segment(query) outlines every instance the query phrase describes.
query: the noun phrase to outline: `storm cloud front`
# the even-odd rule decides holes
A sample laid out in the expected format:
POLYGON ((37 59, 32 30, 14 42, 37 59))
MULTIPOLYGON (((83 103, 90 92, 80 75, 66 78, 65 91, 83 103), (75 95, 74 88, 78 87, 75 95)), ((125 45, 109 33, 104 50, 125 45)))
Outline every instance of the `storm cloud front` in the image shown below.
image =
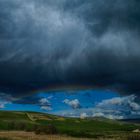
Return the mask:
POLYGON ((5 94, 13 97, 24 96, 33 91, 50 88, 50 87, 61 86, 65 88, 67 86, 87 86, 117 90, 121 93, 128 95, 136 94, 138 97, 140 93, 140 35, 140 1, 136 0, 87 0, 38 0, 40 1, 32 0, 0 0, 0 91, 2 95, 5 94))

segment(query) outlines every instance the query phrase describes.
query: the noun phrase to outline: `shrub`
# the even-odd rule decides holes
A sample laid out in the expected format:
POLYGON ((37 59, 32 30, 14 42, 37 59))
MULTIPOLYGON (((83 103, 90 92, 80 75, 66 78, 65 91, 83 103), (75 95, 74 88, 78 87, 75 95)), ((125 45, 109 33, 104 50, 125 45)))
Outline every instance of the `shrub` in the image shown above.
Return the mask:
POLYGON ((134 134, 129 136, 128 135, 127 140, 140 140, 140 134, 134 134))
POLYGON ((7 125, 8 130, 25 130, 27 127, 26 123, 22 122, 11 121, 13 122, 9 122, 7 125))
POLYGON ((12 139, 4 137, 0 137, 0 140, 12 140, 12 139))
POLYGON ((57 130, 55 126, 51 125, 46 125, 48 126, 40 126, 36 127, 35 132, 37 134, 57 134, 57 130))

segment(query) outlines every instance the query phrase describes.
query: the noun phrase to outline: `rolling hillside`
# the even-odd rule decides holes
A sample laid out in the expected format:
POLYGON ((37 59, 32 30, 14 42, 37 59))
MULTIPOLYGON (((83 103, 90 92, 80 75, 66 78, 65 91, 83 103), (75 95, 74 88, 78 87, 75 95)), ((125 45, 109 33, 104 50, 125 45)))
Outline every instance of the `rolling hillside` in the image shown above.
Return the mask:
POLYGON ((116 121, 100 118, 87 119, 69 118, 65 118, 57 116, 47 114, 32 112, 16 112, 4 111, 0 111, 0 130, 17 130, 34 131, 34 128, 37 126, 44 127, 50 125, 54 126, 57 130, 58 135, 59 134, 72 136, 77 137, 109 137, 127 134, 128 133, 132 133, 132 131, 136 129, 140 129, 140 125, 138 125, 127 123, 116 121))

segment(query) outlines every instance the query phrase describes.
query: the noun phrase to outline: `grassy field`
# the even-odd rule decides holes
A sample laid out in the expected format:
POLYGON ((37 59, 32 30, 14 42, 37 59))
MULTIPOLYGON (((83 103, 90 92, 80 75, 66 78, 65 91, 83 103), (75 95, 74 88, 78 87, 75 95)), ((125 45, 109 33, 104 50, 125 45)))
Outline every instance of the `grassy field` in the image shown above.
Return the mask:
MULTIPOLYGON (((39 113, 31 112, 16 112, 0 111, 0 129, 2 132, 1 131, 0 135, 6 135, 5 133, 8 131, 21 131, 26 134, 28 135, 32 135, 39 134, 35 137, 45 137, 46 134, 53 134, 57 135, 66 136, 81 138, 92 138, 97 139, 95 138, 101 139, 99 138, 109 139, 113 139, 118 140, 122 138, 125 139, 128 135, 132 135, 135 133, 131 132, 136 129, 140 129, 140 125, 136 124, 127 123, 116 121, 105 119, 103 118, 85 119, 65 118, 52 115, 39 113), (40 134, 42 134, 44 135, 40 135, 40 134)), ((10 132, 9 134, 13 134, 14 133, 10 132)), ((62 137, 62 140, 66 138, 62 137)), ((57 136, 53 136, 51 137, 55 137, 57 136)))
MULTIPOLYGON (((16 131, 4 132, 6 131, 2 132, 0 132, 0 140, 97 140, 97 139, 80 138, 76 138, 67 136, 51 135, 36 135, 36 134, 32 132, 16 131)), ((106 139, 108 138, 104 139, 100 138, 98 140, 121 140, 119 139, 114 139, 110 138, 112 139, 106 139)))
POLYGON ((133 135, 133 136, 129 134, 128 135, 128 136, 119 137, 115 138, 116 137, 112 138, 100 138, 102 137, 98 138, 76 138, 68 136, 62 135, 64 136, 60 135, 62 136, 58 135, 36 135, 36 134, 32 132, 18 131, 1 131, 0 134, 0 140, 140 140, 140 135, 133 135))

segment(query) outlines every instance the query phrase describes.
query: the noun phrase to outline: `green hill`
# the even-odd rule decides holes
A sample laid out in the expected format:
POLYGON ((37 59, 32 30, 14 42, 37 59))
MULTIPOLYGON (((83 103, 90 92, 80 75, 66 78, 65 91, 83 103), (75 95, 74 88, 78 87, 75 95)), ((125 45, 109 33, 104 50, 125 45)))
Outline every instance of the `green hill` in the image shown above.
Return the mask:
MULTIPOLYGON (((133 124, 116 121, 111 120, 107 119, 100 118, 86 119, 70 118, 66 118, 53 115, 46 114, 33 112, 16 112, 4 111, 0 111, 0 130, 17 130, 34 131, 39 130, 40 132, 42 128, 46 130, 46 126, 52 126, 56 129, 58 134, 63 134, 78 137, 100 137, 98 136, 106 137, 117 136, 122 134, 123 135, 129 133, 129 134, 133 132, 132 131, 136 129, 140 129, 140 125, 133 124), (39 127, 40 129, 37 128, 39 127)), ((51 129, 53 128, 51 127, 50 127, 51 129)))

